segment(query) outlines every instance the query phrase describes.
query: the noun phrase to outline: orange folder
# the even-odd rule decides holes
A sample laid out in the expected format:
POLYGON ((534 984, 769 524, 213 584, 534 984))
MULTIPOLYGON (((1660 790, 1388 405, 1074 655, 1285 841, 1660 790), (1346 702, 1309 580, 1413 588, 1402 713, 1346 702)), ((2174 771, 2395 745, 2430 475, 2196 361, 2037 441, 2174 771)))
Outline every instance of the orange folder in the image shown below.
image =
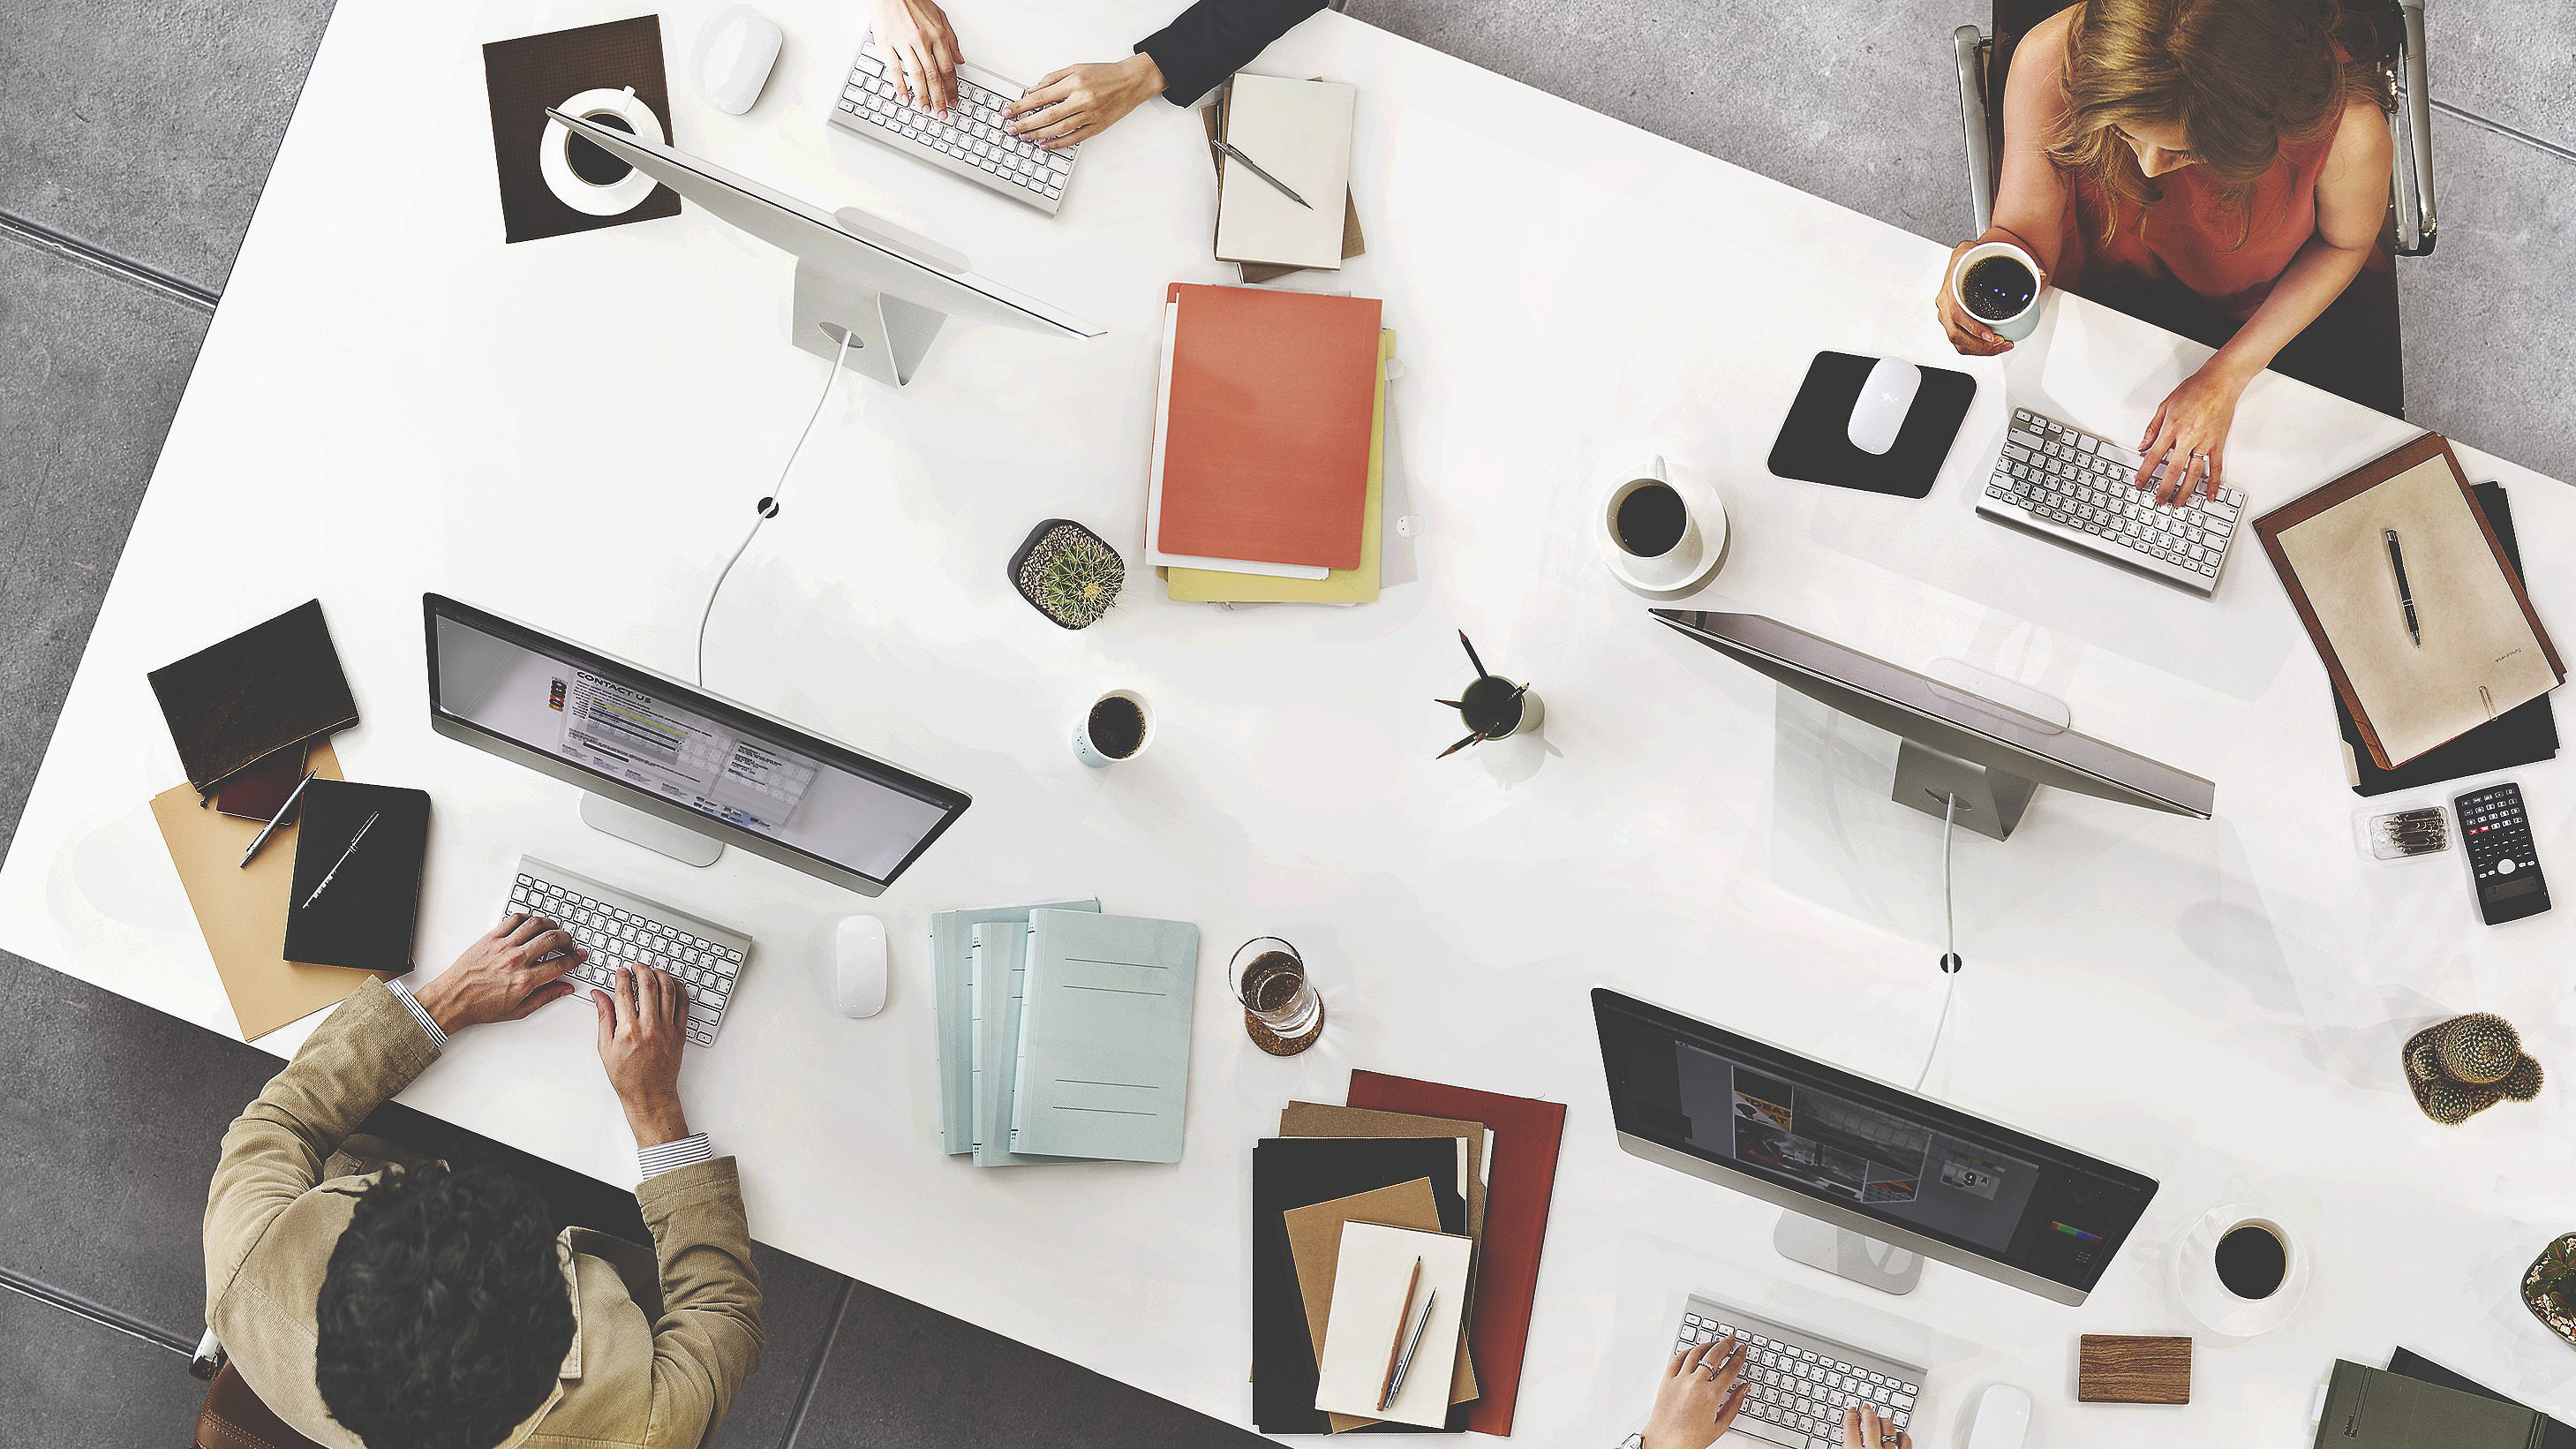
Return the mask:
POLYGON ((1360 565, 1383 304, 1375 299, 1173 283, 1167 297, 1178 306, 1165 445, 1159 547, 1174 554, 1349 569, 1360 565))

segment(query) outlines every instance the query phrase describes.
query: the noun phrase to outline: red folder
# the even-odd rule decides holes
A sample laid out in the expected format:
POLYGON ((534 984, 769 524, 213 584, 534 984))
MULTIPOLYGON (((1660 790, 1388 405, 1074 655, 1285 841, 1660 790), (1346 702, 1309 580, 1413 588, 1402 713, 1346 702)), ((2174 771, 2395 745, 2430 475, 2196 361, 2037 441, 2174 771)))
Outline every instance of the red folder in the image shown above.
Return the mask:
POLYGON ((1173 283, 1166 296, 1178 305, 1165 436, 1159 547, 1168 553, 1347 569, 1360 566, 1382 311, 1380 300, 1244 288, 1173 283))
POLYGON ((1354 1069, 1348 1097, 1349 1106, 1481 1122, 1493 1132, 1484 1234, 1468 1338, 1482 1395, 1470 1408, 1468 1428, 1484 1434, 1509 1435, 1521 1376, 1565 1116, 1564 1105, 1386 1075, 1354 1069))

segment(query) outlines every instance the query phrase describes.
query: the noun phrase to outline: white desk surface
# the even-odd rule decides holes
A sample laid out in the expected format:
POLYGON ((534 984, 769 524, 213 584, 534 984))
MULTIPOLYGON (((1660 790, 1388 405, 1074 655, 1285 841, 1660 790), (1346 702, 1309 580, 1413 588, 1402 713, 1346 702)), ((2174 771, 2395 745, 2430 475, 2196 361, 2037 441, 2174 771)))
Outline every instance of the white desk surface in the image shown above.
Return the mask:
MULTIPOLYGON (((1261 67, 1358 83, 1355 187, 1371 250, 1324 287, 1383 296, 1409 373, 1394 389, 1391 449, 1421 523, 1419 581, 1355 611, 1175 607, 1146 573, 1100 627, 1061 633, 1012 595, 1002 564, 1036 519, 1080 518, 1137 558, 1163 284, 1220 278, 1198 118, 1152 104, 1088 149, 1064 214, 1050 221, 822 125, 864 8, 777 0, 790 46, 752 116, 720 116, 677 73, 709 0, 664 11, 680 144, 811 200, 873 208, 1111 330, 1088 345, 957 323, 910 390, 842 386, 712 628, 710 686, 972 790, 976 806, 892 893, 873 904, 739 851, 698 872, 584 830, 572 789, 429 732, 418 597, 433 589, 680 673, 704 592, 810 405, 822 363, 784 342, 791 261, 702 214, 510 247, 502 244, 478 43, 633 12, 608 0, 441 6, 346 0, 335 13, 0 878, 0 946, 219 1032, 235 1028, 145 803, 180 777, 145 671, 318 593, 365 715, 339 746, 352 777, 427 787, 437 802, 419 952, 434 971, 492 918, 511 861, 530 850, 755 927, 761 944, 720 1045, 683 1069, 693 1121, 743 1162, 754 1230, 771 1243, 1227 1420, 1248 1420, 1248 1152, 1290 1098, 1338 1100, 1354 1065, 1551 1098, 1570 1105, 1517 1435, 1533 1445, 1609 1444, 1635 1422, 1681 1291, 1694 1286, 1918 1357, 1935 1371, 1918 1441, 1943 1444, 1973 1389, 2003 1378, 2035 1391, 2040 1445, 2305 1444, 2309 1392, 2337 1354, 2380 1363, 2398 1343, 2562 1412, 2576 1360, 2517 1304, 2518 1269, 2571 1219, 2569 1086, 2447 1130, 2419 1117, 2400 1085, 2396 1046, 2415 1023, 2462 1009, 2505 1013, 2553 1072, 2576 1073, 2567 984, 2576 910, 2493 930, 2478 925, 2458 858, 2389 867, 2358 858, 2323 673, 2250 541, 2203 603, 1973 519, 1969 500, 2002 427, 2004 364, 1954 361, 1929 315, 1943 248, 1333 14, 1301 26, 1261 67), (1594 559, 1591 520, 1605 482, 1657 451, 1722 488, 1736 536, 1698 606, 1760 610, 1914 667, 1948 655, 2063 696, 2080 727, 2216 779, 2219 818, 2206 824, 2044 791, 2014 840, 1960 845, 1961 997, 1930 1088, 1949 1101, 2159 1175, 2164 1192, 2093 1300, 2073 1311, 1936 1264, 1913 1297, 1890 1300, 1775 1257, 1772 1209, 1617 1151, 1584 991, 1604 983, 1869 1072, 1910 1082, 1939 1009, 1937 823, 1884 802, 1889 744, 1654 626, 1594 559), (926 914, 1079 892, 1204 929, 1188 1152, 1179 1165, 981 1171, 938 1153, 926 914), (2210 1204, 2272 1204, 2316 1251, 2315 1286, 2287 1329, 2237 1347, 2203 1340, 2188 1409, 2078 1407, 2071 1392, 2079 1332, 2188 1332, 2162 1288, 2162 1246, 2210 1204), (1981 391, 1936 493, 1918 504, 1773 480, 1762 459, 1813 348, 1966 366, 1981 391), (1320 1049, 1280 1062, 1246 1044, 1221 982, 1225 951, 1261 932, 1294 938, 1317 969, 1332 1016, 1320 1049), (1458 629, 1548 701, 1544 753, 1499 745, 1434 764, 1456 729, 1429 702, 1464 681, 1458 629), (825 950, 837 916, 881 911, 899 948, 891 1007, 863 1023, 831 1011, 825 950), (1155 700, 1161 738, 1141 761, 1093 773, 1063 743, 1072 713, 1118 684, 1155 700)), ((464 1036, 407 1101, 612 1181, 634 1170, 581 1005, 464 1036)), ((2060 297, 2013 380, 2117 436, 2204 354, 2125 318, 2060 297)), ((2245 398, 2231 469, 2260 505, 2281 501, 2404 440, 2409 427, 2271 376, 2245 398)), ((1171 2, 1008 3, 956 7, 968 56, 1010 75, 1123 51, 1171 2)), ((2508 485, 2528 555, 2563 558, 2576 534, 2576 493, 2464 446, 2465 464, 2508 485)), ((2576 873, 2576 778, 2565 760, 2520 771, 2551 866, 2576 873)), ((2576 629, 2576 578, 2542 567, 2532 583, 2543 616, 2576 629)))

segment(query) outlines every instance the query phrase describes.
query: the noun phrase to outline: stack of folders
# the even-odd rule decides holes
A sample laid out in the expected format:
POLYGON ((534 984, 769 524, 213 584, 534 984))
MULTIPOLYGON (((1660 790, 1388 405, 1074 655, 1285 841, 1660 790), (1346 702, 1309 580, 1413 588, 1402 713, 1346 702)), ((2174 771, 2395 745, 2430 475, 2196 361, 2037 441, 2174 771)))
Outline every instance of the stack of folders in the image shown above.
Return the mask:
POLYGON ((1096 899, 1031 906, 945 912, 932 917, 943 1149, 988 1168, 1076 1160, 1175 1162, 1182 1151, 1198 944, 1197 928, 1185 923, 1102 914, 1096 899))
POLYGON ((1169 290, 1155 441, 1148 488, 1147 548, 1176 601, 1359 604, 1379 596, 1383 548, 1386 380, 1395 339, 1381 327, 1382 304, 1374 299, 1175 283, 1169 290))
POLYGON ((1297 1102, 1283 1110, 1279 1137, 1255 1144, 1253 1308, 1255 1421, 1266 1433, 1510 1431, 1563 1118, 1562 1106, 1355 1071, 1350 1106, 1297 1102), (1393 1360, 1406 1362, 1393 1394, 1386 1393, 1393 1360))

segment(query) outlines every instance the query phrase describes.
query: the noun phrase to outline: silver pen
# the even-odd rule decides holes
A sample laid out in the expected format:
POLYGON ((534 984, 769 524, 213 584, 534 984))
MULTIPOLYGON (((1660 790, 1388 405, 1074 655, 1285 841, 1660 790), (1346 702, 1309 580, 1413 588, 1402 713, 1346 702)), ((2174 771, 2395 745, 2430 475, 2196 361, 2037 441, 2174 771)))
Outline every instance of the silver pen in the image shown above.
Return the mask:
POLYGON ((332 865, 300 908, 309 909, 334 880, 338 871, 354 853, 365 836, 382 813, 378 811, 370 814, 353 837, 338 859, 332 865))
POLYGON ((247 848, 237 868, 246 867, 271 835, 293 810, 302 791, 315 777, 317 772, 309 770, 306 774, 247 848))
POLYGON ((1404 1349, 1398 1360, 1388 1387, 1378 1409, 1383 1413, 1400 1393, 1409 1368, 1428 1325, 1437 1296, 1436 1286, 1427 1296, 1404 1349))
POLYGON ((1217 150, 1238 162, 1253 174, 1291 200, 1310 211, 1314 209, 1311 203, 1270 173, 1266 171, 1240 150, 1221 140, 1210 142, 1217 150))

